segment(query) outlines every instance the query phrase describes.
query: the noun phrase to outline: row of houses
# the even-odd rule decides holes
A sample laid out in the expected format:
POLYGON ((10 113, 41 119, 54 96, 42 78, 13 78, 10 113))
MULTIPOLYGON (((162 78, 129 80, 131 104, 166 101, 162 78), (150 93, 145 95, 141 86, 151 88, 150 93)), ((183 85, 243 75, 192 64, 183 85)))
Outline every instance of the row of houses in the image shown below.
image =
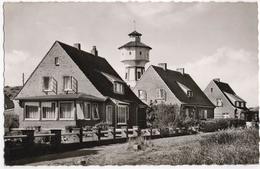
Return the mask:
POLYGON ((146 126, 146 109, 151 103, 178 104, 184 111, 184 115, 195 119, 230 118, 244 118, 242 112, 247 109, 245 101, 238 96, 227 83, 222 82, 218 79, 212 80, 203 92, 189 74, 187 74, 183 68, 175 70, 168 69, 166 63, 160 63, 158 66, 152 65, 145 71, 145 65, 149 60, 149 52, 152 48, 141 42, 141 34, 135 31, 129 34, 132 40, 119 48, 121 55, 121 61, 125 65, 126 71, 124 81, 107 61, 105 58, 99 56, 95 45, 90 53, 81 49, 81 45, 78 43, 73 46, 57 41, 53 45, 32 73, 15 98, 19 102, 19 106, 15 106, 15 112, 19 115, 20 127, 36 126, 40 126, 44 128, 63 128, 67 126, 92 126, 98 123, 103 122, 119 128, 123 126, 138 126, 142 128, 146 126))

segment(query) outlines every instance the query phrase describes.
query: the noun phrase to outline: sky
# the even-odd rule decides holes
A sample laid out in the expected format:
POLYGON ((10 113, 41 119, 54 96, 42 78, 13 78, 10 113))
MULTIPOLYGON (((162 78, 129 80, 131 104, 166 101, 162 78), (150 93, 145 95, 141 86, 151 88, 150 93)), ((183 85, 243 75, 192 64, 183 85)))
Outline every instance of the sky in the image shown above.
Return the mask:
POLYGON ((79 42, 83 50, 90 51, 93 45, 97 46, 99 55, 107 59, 108 61, 122 77, 124 73, 124 65, 120 61, 120 54, 118 47, 126 43, 130 40, 127 34, 134 30, 133 19, 136 22, 135 27, 137 31, 143 34, 142 38, 142 42, 152 47, 150 54, 150 61, 146 66, 147 69, 150 64, 156 65, 163 62, 167 63, 169 69, 184 68, 186 73, 190 74, 203 91, 213 78, 219 78, 224 82, 228 83, 240 97, 247 101, 248 106, 258 106, 258 37, 257 4, 241 2, 233 3, 198 2, 188 3, 181 2, 143 3, 89 3, 50 3, 23 3, 4 3, 4 27, 5 85, 13 86, 18 85, 22 85, 22 73, 25 73, 25 78, 28 78, 40 61, 45 55, 56 40, 72 45, 79 42))

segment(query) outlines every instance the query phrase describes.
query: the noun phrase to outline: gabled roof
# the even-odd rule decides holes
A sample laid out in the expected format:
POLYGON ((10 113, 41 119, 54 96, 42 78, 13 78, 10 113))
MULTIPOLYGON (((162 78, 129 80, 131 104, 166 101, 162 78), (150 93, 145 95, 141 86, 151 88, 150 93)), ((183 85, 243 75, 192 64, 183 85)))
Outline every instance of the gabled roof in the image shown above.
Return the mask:
POLYGON ((155 66, 152 66, 154 69, 165 83, 172 92, 177 98, 179 100, 185 104, 188 104, 206 106, 215 107, 207 97, 204 93, 198 86, 194 81, 189 74, 183 74, 177 71, 169 70, 170 69, 164 70, 163 68, 155 66), (185 92, 184 92, 179 84, 181 84, 188 88, 188 89, 192 90, 193 94, 193 95, 194 96, 189 98, 185 92))
POLYGON ((214 80, 213 81, 222 92, 229 102, 235 107, 238 107, 235 105, 235 101, 243 102, 247 102, 246 101, 242 99, 242 98, 237 95, 236 94, 233 90, 229 85, 229 84, 222 82, 214 80))
POLYGON ((101 94, 106 97, 110 97, 118 100, 130 102, 135 102, 139 104, 143 104, 121 78, 117 73, 111 66, 107 61, 107 60, 101 57, 93 55, 92 54, 68 45, 57 41, 61 46, 64 50, 71 58, 85 75, 92 83, 101 94), (114 93, 113 88, 113 84, 109 78, 108 77, 108 76, 123 82, 125 90, 123 95, 114 93))
POLYGON ((138 47, 152 49, 152 48, 141 42, 137 41, 131 41, 118 48, 119 49, 123 48, 138 47))

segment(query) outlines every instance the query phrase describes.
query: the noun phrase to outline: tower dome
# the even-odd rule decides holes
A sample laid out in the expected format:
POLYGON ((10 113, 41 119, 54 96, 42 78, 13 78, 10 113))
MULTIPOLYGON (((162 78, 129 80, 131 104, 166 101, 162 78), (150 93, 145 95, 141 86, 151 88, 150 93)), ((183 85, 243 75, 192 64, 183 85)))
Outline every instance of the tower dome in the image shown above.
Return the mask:
POLYGON ((121 61, 125 66, 125 80, 130 87, 134 87, 136 83, 141 77, 145 70, 145 64, 149 62, 149 52, 152 48, 149 46, 141 42, 141 36, 143 35, 135 30, 127 35, 130 37, 131 41, 118 48, 121 52, 121 61))

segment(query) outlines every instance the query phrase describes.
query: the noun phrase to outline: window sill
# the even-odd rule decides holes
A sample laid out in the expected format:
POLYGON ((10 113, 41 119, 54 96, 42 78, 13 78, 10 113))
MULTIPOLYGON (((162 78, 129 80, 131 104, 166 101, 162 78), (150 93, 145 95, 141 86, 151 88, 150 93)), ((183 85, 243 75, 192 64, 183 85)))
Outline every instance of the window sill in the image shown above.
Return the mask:
POLYGON ((116 123, 119 125, 127 125, 127 123, 116 123))
POLYGON ((93 118, 93 120, 100 120, 100 118, 93 118))
POLYGON ((36 119, 28 118, 23 119, 26 121, 40 121, 40 119, 36 119))
POLYGON ((73 118, 61 118, 58 120, 65 121, 71 121, 76 119, 73 118))
POLYGON ((52 119, 42 118, 42 121, 56 121, 57 119, 58 118, 52 119))

